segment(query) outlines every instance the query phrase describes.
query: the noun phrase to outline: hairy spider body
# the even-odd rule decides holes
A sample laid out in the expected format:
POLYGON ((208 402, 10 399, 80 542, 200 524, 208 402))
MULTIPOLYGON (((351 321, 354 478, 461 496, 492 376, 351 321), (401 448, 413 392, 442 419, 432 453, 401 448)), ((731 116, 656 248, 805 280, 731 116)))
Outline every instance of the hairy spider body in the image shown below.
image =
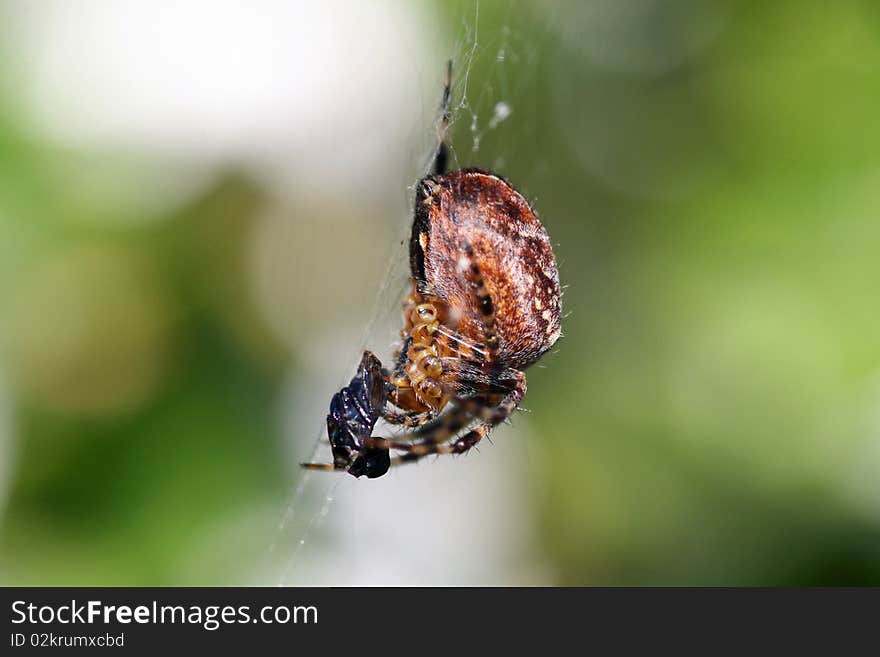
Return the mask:
MULTIPOLYGON (((447 151, 442 140, 435 159, 435 174, 422 179, 417 186, 410 250, 412 291, 403 304, 404 326, 401 332, 402 343, 390 372, 382 369, 376 357, 366 351, 356 377, 333 397, 327 423, 334 464, 302 464, 310 469, 343 470, 355 476, 379 477, 392 465, 419 459, 428 454, 465 453, 514 412, 526 392, 526 379, 522 370, 533 364, 555 344, 561 333, 561 291, 556 264, 548 234, 525 198, 503 178, 489 171, 472 168, 444 173, 447 151), (379 417, 413 430, 405 441, 370 436, 379 417), (391 459, 390 449, 403 453, 391 459)), ((449 118, 450 72, 444 92, 443 123, 444 131, 449 118)))

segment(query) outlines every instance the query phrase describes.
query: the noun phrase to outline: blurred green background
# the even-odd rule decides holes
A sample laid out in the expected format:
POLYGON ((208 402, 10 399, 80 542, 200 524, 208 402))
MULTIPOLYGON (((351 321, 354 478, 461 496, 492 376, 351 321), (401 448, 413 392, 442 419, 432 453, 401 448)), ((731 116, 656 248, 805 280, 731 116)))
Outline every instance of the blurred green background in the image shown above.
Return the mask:
MULTIPOLYGON (((265 559, 332 392, 350 377, 367 321, 398 322, 398 286, 372 302, 389 264, 401 261, 411 187, 428 160, 444 59, 456 57, 455 164, 496 168, 532 199, 554 241, 565 290, 564 340, 529 376, 523 442, 499 436, 466 464, 471 479, 516 448, 525 455, 476 501, 492 517, 514 517, 529 548, 491 573, 490 583, 732 585, 880 584, 880 285, 880 6, 870 0, 833 3, 675 0, 377 3, 366 9, 342 0, 310 9, 283 3, 199 4, 160 13, 145 2, 32 3, 0 0, 0 584, 178 585, 259 583, 290 558, 301 573, 313 563, 290 546, 305 535, 298 529, 265 559)), ((436 477, 428 463, 396 480, 432 482, 413 494, 422 513, 398 516, 391 530, 404 534, 450 491, 463 458, 436 477)), ((307 490, 294 501, 318 553, 348 540, 345 521, 330 535, 320 529, 337 512, 307 490)), ((472 548, 467 527, 444 534, 449 556, 472 548)), ((346 482, 350 506, 379 482, 346 482)), ((389 352, 394 330, 373 332, 371 348, 389 352)), ((416 558, 398 545, 388 547, 392 564, 416 558)), ((430 583, 483 583, 437 572, 430 583)), ((342 568, 332 583, 364 582, 342 568)), ((311 583, 329 583, 315 564, 311 583)))

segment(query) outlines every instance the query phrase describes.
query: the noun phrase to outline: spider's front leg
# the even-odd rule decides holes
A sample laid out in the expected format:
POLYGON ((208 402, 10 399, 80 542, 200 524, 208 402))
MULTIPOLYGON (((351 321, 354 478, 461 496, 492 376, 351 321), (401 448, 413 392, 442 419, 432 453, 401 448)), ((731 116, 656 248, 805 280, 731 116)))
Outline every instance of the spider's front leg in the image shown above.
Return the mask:
POLYGON ((437 417, 437 412, 432 409, 425 411, 412 411, 402 412, 386 408, 382 415, 383 419, 390 424, 397 425, 402 425, 409 429, 421 427, 437 417))
POLYGON ((391 459, 391 466, 416 461, 430 454, 460 454, 468 451, 486 437, 499 424, 505 421, 515 411, 525 394, 527 389, 525 373, 516 371, 514 388, 494 405, 483 398, 477 398, 466 400, 452 412, 444 416, 442 423, 424 435, 422 442, 411 444, 382 440, 376 446, 383 445, 406 453, 391 459), (476 419, 480 421, 473 429, 455 440, 450 440, 476 419))
MULTIPOLYGON (((423 425, 435 418, 437 414, 436 409, 430 408, 423 410, 408 408, 406 407, 417 404, 412 388, 408 385, 400 385, 407 380, 405 376, 405 369, 407 362, 407 354, 412 345, 413 340, 411 335, 406 335, 402 345, 395 355, 395 366, 389 375, 385 377, 387 388, 387 398, 391 403, 399 406, 403 404, 404 410, 395 410, 387 405, 381 415, 389 424, 402 425, 407 428, 415 428, 423 425), (408 403, 401 404, 402 399, 406 399, 408 403)), ((415 305, 409 301, 404 307, 406 312, 408 305, 415 305)))

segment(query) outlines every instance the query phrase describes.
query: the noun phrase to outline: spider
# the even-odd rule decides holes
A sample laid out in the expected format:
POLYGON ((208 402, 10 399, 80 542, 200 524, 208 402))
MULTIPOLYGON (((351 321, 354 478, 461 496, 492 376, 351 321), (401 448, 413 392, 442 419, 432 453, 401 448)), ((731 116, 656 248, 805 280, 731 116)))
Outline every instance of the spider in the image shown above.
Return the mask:
POLYGON ((419 181, 416 191, 414 218, 409 246, 412 288, 403 305, 402 344, 389 371, 370 351, 365 352, 355 377, 332 398, 327 421, 333 464, 302 463, 308 469, 345 471, 354 476, 380 477, 393 465, 416 461, 430 454, 460 454, 468 451, 511 415, 526 394, 525 370, 552 347, 561 334, 561 291, 556 263, 547 233, 524 197, 507 180, 489 171, 470 167, 447 173, 452 64, 448 62, 441 112, 439 142, 434 158, 433 174, 419 181), (406 441, 370 436, 378 418, 410 430, 406 441))

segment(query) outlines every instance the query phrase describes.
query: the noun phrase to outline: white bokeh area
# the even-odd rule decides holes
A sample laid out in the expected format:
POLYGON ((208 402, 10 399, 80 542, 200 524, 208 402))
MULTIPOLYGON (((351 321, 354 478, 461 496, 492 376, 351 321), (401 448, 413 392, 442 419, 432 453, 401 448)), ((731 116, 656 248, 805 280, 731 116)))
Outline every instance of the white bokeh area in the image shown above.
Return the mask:
POLYGON ((178 184, 181 176, 195 179, 213 166, 245 165, 285 193, 290 186, 320 194, 336 188, 340 179, 354 183, 349 187, 361 193, 399 171, 400 144, 411 135, 414 118, 421 118, 423 74, 435 54, 432 19, 425 8, 391 0, 363 3, 352 0, 329 0, 319 3, 260 0, 253 2, 197 0, 159 4, 137 0, 69 0, 34 3, 27 0, 13 0, 0 6, 0 31, 16 67, 23 71, 21 88, 35 129, 70 147, 94 151, 126 152, 158 161, 178 184))

